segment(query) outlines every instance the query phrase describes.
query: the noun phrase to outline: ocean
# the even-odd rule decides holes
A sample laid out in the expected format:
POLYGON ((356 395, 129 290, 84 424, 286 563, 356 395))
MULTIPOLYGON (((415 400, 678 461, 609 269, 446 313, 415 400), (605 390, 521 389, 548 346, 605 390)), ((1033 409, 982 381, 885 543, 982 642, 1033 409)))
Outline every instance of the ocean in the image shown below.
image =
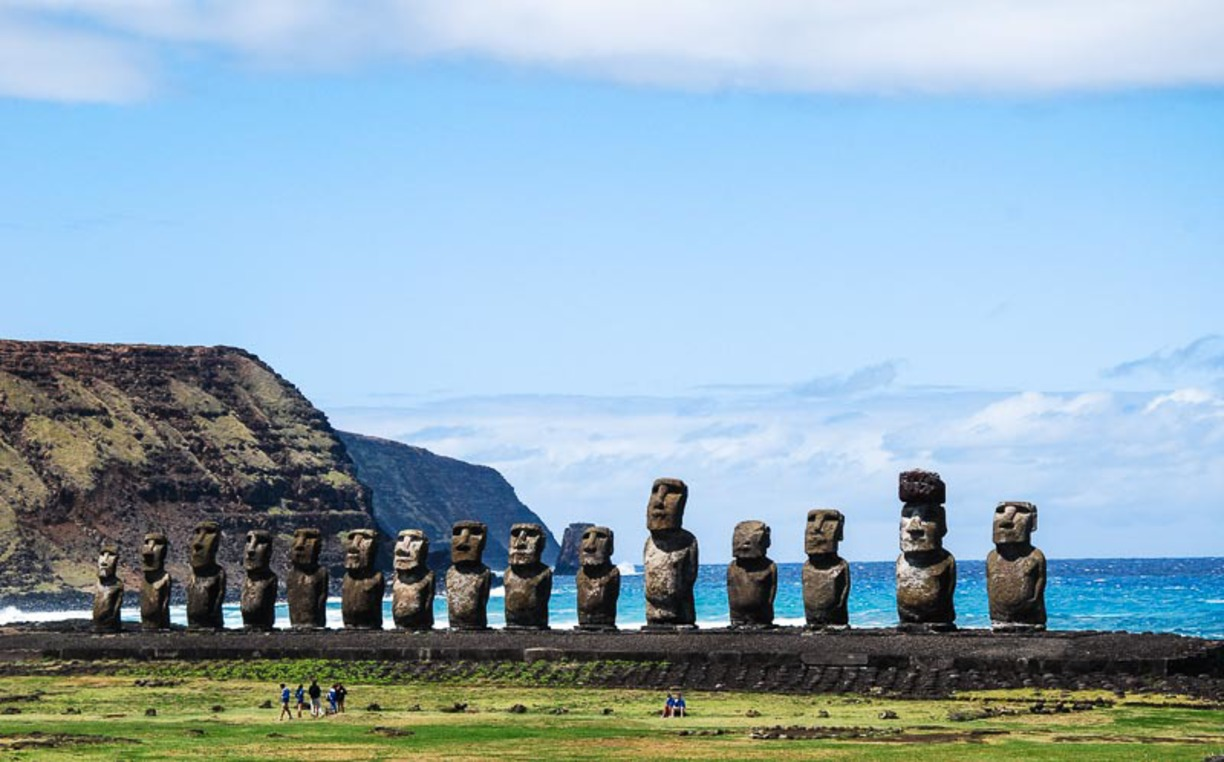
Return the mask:
MULTIPOLYGON (((1134 632, 1164 632, 1224 640, 1224 557, 1208 558, 1140 559, 1049 559, 1046 598, 1050 630, 1122 630, 1134 632)), ((851 627, 865 628, 889 627, 896 624, 893 562, 850 563, 852 583, 849 605, 851 627)), ((983 561, 958 561, 958 582, 955 596, 959 628, 989 628, 983 561)), ((729 622, 724 565, 702 565, 694 594, 699 628, 725 627, 729 622)), ((803 625, 801 563, 779 564, 779 582, 775 608, 777 625, 803 625)), ((623 629, 634 629, 646 623, 641 568, 621 563, 622 584, 617 623, 623 629)), ((554 576, 549 622, 554 629, 569 629, 577 623, 575 579, 554 576)), ((13 606, 0 610, 0 623, 89 617, 89 611, 23 612, 13 606)), ((490 627, 500 627, 504 622, 501 588, 495 588, 488 607, 490 627)), ((241 628, 241 617, 236 601, 225 607, 226 627, 241 628)), ((329 602, 328 626, 341 628, 340 601, 334 596, 329 602)), ((436 627, 447 626, 445 598, 436 599, 436 627)), ((283 603, 278 608, 277 627, 288 627, 288 611, 283 603)), ((172 608, 172 622, 186 624, 185 609, 181 606, 172 608)), ((123 620, 139 621, 139 612, 133 607, 125 607, 123 620)), ((393 628, 389 598, 384 605, 385 627, 393 628)))

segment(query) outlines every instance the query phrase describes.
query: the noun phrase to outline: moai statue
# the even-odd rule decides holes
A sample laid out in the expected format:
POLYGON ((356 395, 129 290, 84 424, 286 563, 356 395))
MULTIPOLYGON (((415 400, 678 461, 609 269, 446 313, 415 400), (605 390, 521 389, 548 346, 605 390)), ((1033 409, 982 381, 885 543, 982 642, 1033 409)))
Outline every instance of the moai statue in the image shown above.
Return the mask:
POLYGON ((552 570, 540 560, 546 539, 543 526, 533 523, 515 523, 510 530, 509 565, 504 575, 504 609, 507 629, 529 629, 536 630, 549 629, 549 603, 552 585, 552 570))
POLYGON ((727 589, 730 612, 730 624, 732 628, 758 629, 773 628, 774 604, 777 587, 777 568, 775 563, 766 556, 771 542, 770 527, 761 521, 751 520, 738 523, 734 529, 732 545, 733 560, 727 567, 727 589))
POLYGON ((694 585, 698 570, 698 543, 695 537, 681 527, 688 491, 683 480, 662 478, 654 482, 647 510, 647 527, 650 533, 644 548, 645 589, 647 630, 695 629, 694 585))
POLYGON ((452 566, 446 573, 447 598, 449 627, 454 630, 487 630, 487 606, 490 590, 491 572, 481 561, 487 538, 487 528, 484 523, 476 521, 459 521, 452 526, 451 549, 452 566))
POLYGON ((329 577, 327 569, 318 563, 323 538, 318 528, 299 528, 295 530, 290 553, 290 565, 286 573, 286 593, 291 626, 296 629, 326 628, 326 604, 328 595, 329 577))
POLYGON ((246 536, 244 551, 244 565, 246 576, 241 593, 240 605, 244 626, 252 630, 273 630, 275 619, 275 608, 278 591, 278 577, 270 569, 273 540, 272 534, 264 530, 250 530, 246 536))
POLYGON ((400 531, 394 550, 394 561, 395 577, 393 582, 392 605, 393 620, 397 628, 421 631, 432 630, 434 623, 434 603, 436 587, 435 574, 428 566, 429 540, 423 531, 414 529, 400 531))
POLYGON ((169 607, 173 580, 164 567, 169 544, 165 534, 152 532, 144 536, 141 553, 143 577, 140 597, 142 629, 148 631, 170 629, 169 607))
POLYGON ((942 540, 947 531, 945 507, 946 487, 938 473, 916 470, 900 473, 899 496, 904 504, 900 524, 900 545, 902 552, 896 563, 896 593, 900 628, 908 630, 946 631, 955 629, 955 613, 953 596, 956 582, 955 558, 942 547, 942 540))
POLYGON ((118 550, 114 544, 107 543, 101 547, 97 561, 98 580, 95 590, 92 614, 93 630, 100 633, 117 632, 121 630, 121 609, 124 592, 124 585, 117 575, 118 550))
POLYGON ((1037 529, 1037 506, 1027 502, 1003 502, 996 506, 993 523, 993 538, 996 548, 987 555, 987 588, 992 629, 996 631, 1025 631, 1044 630, 1046 626, 1046 611, 1044 597, 1046 581, 1046 560, 1043 553, 1031 544, 1031 533, 1037 529))
POLYGON ((226 572, 215 560, 220 539, 220 526, 214 521, 204 521, 195 527, 190 549, 191 574, 187 586, 187 617, 189 629, 220 629, 224 627, 222 608, 226 591, 226 572))
POLYGON ((620 590, 620 570, 610 561, 614 550, 614 533, 609 527, 591 526, 584 530, 579 547, 579 567, 576 580, 577 590, 578 630, 593 631, 616 631, 617 604, 620 590))
POLYGON ((844 516, 839 510, 815 509, 808 512, 805 534, 805 549, 808 559, 802 570, 802 582, 806 624, 809 629, 843 629, 848 627, 847 601, 850 589, 850 571, 847 562, 838 555, 838 546, 844 535, 844 516))
POLYGON ((374 567, 377 545, 377 530, 361 528, 349 531, 346 538, 345 557, 345 573, 342 583, 342 615, 344 626, 351 629, 381 629, 383 624, 383 600, 385 589, 384 575, 374 567))

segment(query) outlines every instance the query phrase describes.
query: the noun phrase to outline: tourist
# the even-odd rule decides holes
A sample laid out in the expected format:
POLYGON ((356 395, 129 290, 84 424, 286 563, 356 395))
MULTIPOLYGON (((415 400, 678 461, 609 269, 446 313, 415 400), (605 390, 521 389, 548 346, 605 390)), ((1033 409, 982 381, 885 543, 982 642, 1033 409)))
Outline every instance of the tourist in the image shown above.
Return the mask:
POLYGON ((343 684, 337 684, 336 689, 336 695, 338 710, 341 714, 345 712, 345 699, 347 694, 347 690, 343 684))
POLYGON ((666 718, 677 717, 684 717, 686 714, 686 704, 681 691, 679 687, 673 686, 669 691, 665 706, 662 713, 662 717, 666 718))
POLYGON ((284 719, 287 716, 290 720, 293 719, 292 713, 290 709, 290 689, 283 683, 280 684, 281 694, 281 702, 282 708, 278 720, 284 719))
POLYGON ((300 682, 295 691, 295 697, 297 705, 297 717, 301 719, 303 710, 306 704, 305 695, 305 689, 303 684, 300 682))
POLYGON ((317 682, 317 678, 312 678, 312 682, 308 690, 311 702, 311 716, 317 718, 322 715, 320 697, 322 692, 320 687, 317 682))
POLYGON ((328 707, 327 713, 333 715, 338 713, 337 705, 337 687, 334 683, 327 693, 328 707))

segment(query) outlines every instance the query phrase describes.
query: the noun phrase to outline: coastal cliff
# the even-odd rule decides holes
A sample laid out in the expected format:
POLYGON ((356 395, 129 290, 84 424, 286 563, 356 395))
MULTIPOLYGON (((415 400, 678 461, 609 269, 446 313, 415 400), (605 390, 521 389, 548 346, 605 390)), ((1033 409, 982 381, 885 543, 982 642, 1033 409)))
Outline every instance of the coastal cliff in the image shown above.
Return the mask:
MULTIPOLYGON (((233 582, 241 579, 241 534, 256 526, 274 531, 282 553, 294 526, 319 526, 327 535, 374 524, 367 489, 355 479, 354 467, 324 416, 292 385, 254 355, 233 347, 182 347, 0 341, 0 595, 56 594, 93 584, 97 549, 103 540, 118 542, 128 588, 136 583, 140 537, 150 529, 166 533, 172 544, 168 566, 177 579, 186 579, 187 538, 197 521, 217 520, 228 537, 219 555, 233 582)), ((337 572, 343 567, 339 543, 332 541, 323 560, 337 572)))
MULTIPOLYGON (((337 433, 357 467, 357 476, 375 491, 375 519, 390 544, 401 529, 416 528, 424 530, 430 540, 430 566, 438 570, 449 565, 451 526, 455 521, 470 519, 482 521, 489 525, 484 563, 499 574, 508 566, 508 544, 511 524, 528 522, 543 524, 542 520, 517 498, 512 486, 494 469, 438 455, 424 449, 384 439, 343 432, 337 433)), ((553 564, 560 546, 546 525, 544 563, 553 564)))

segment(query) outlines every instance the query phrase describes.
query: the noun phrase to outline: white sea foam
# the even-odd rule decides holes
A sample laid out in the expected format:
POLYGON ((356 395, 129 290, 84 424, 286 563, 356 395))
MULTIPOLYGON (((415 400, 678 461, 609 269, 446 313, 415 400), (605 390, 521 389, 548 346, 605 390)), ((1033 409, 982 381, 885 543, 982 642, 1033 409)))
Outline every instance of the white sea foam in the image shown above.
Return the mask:
POLYGON ((23 611, 15 606, 10 605, 0 609, 0 625, 6 625, 21 622, 50 622, 74 619, 89 619, 93 615, 90 610, 33 611, 23 611))
POLYGON ((1206 599, 1201 602, 1208 604, 1219 605, 1224 604, 1224 599, 1206 599))
POLYGON ((638 576, 642 574, 632 562, 623 562, 618 564, 617 563, 617 568, 620 572, 622 576, 638 576))

